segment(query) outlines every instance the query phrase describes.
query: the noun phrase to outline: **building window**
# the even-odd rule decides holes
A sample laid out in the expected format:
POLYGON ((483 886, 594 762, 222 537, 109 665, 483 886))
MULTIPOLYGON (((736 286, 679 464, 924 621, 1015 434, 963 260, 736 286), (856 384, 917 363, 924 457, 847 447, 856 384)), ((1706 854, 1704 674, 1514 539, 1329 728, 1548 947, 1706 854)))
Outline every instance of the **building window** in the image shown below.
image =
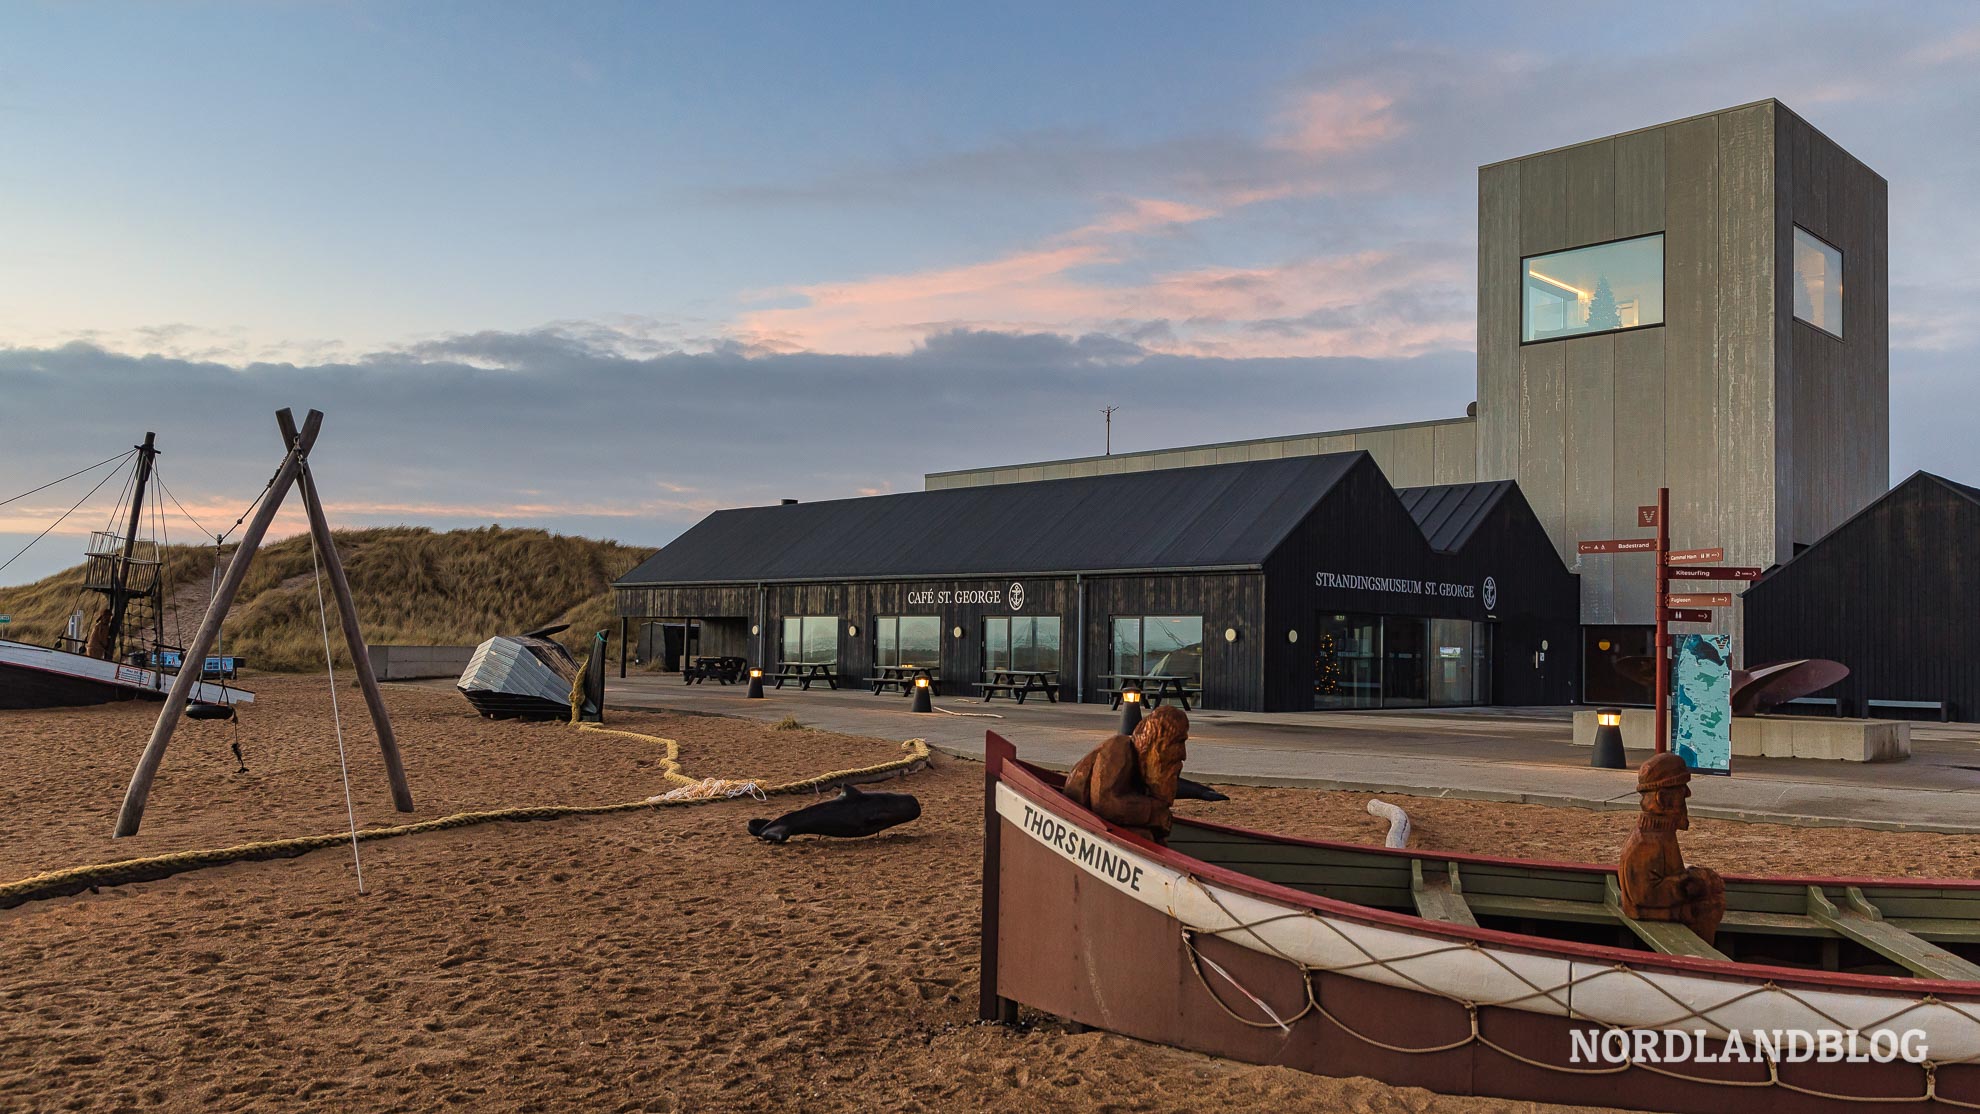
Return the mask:
POLYGON ((810 664, 837 664, 838 616, 785 616, 782 621, 781 661, 810 664))
POLYGON ((994 670, 1056 671, 1060 668, 1060 618, 1055 616, 986 617, 983 628, 983 666, 986 677, 994 670))
POLYGON ((875 622, 876 655, 875 664, 881 666, 912 666, 937 667, 940 662, 940 616, 880 616, 875 622))
POLYGON ((1839 338, 1843 337, 1843 256, 1840 250, 1796 225, 1793 230, 1793 313, 1796 318, 1839 338))
POLYGON ((1534 342, 1663 324, 1664 318, 1664 237, 1662 233, 1531 257, 1524 260, 1522 342, 1534 342))
POLYGON ((1188 678, 1191 686, 1200 686, 1202 677, 1203 627, 1201 616, 1149 616, 1145 617, 1114 617, 1111 622, 1112 672, 1117 675, 1176 676, 1188 678))

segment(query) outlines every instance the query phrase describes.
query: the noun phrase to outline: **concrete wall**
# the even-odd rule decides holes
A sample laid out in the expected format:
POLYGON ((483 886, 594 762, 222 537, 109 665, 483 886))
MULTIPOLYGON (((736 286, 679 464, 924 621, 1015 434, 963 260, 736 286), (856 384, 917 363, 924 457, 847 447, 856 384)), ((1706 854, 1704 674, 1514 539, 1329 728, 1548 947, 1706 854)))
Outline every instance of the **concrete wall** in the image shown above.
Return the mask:
POLYGON ((367 644, 367 651, 374 674, 380 680, 407 680, 424 678, 457 677, 465 670, 475 650, 474 646, 419 646, 367 644))
MULTIPOLYGON (((1567 562, 1582 573, 1584 623, 1648 624, 1656 617, 1649 555, 1577 557, 1578 540, 1647 534, 1634 526, 1634 507, 1654 502, 1659 485, 1672 489, 1672 543, 1679 548, 1723 546, 1729 564, 1770 566, 1829 529, 1888 488, 1887 340, 1884 333, 1883 181, 1775 102, 1767 101, 1483 167, 1479 178, 1480 228, 1478 430, 1481 478, 1516 478, 1567 562), (1520 344, 1522 257, 1657 232, 1665 234, 1665 320, 1664 327, 1520 344), (1845 321, 1863 326, 1844 344, 1792 319, 1791 229, 1795 223, 1847 241, 1845 321)), ((1732 610, 1723 609, 1714 629, 1733 630, 1732 610)))
POLYGON ((925 490, 1075 477, 1363 450, 1369 452, 1393 487, 1406 487, 1468 482, 1478 479, 1476 423, 1469 417, 1350 430, 1073 459, 1041 463, 934 473, 925 476, 925 490))

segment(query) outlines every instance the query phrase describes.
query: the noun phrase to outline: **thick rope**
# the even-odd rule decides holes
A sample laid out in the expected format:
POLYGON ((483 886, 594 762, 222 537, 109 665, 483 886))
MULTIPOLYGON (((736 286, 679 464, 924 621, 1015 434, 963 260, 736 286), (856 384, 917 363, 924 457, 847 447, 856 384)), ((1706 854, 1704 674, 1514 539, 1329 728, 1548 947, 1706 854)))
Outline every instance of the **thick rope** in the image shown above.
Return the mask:
MULTIPOLYGON (((178 852, 143 858, 80 866, 42 873, 0 886, 0 910, 34 901, 76 894, 102 887, 154 880, 214 866, 294 857, 313 851, 342 845, 349 836, 339 833, 253 842, 220 848, 178 852)), ((498 822, 525 822, 622 813, 707 803, 726 798, 693 798, 682 800, 642 800, 616 804, 581 806, 536 806, 461 813, 411 824, 357 830, 355 840, 368 842, 498 822)), ((819 790, 827 786, 901 776, 927 767, 931 754, 924 739, 910 739, 900 745, 906 756, 867 767, 838 771, 763 789, 764 796, 786 795, 819 790)), ((642 740, 664 746, 663 775, 672 783, 690 785, 699 783, 679 771, 677 742, 670 739, 584 724, 579 729, 642 740)))
MULTIPOLYGON (((1389 961, 1375 956, 1329 919, 1295 909, 1247 922, 1235 914, 1203 881, 1187 874, 1183 877, 1228 918, 1231 925, 1220 929, 1182 929, 1182 940, 1198 983, 1212 1003, 1234 1021, 1251 1029, 1287 1029, 1310 1014, 1317 1015, 1360 1042, 1394 1053, 1418 1055, 1446 1052, 1476 1043, 1523 1064, 1563 1074, 1587 1075, 1618 1074, 1634 1067, 1682 1081, 1740 1088, 1773 1087, 1842 1102, 1869 1103, 1914 1103, 1935 1101, 1978 1111, 1980 1106, 1936 1093, 1936 1068, 1945 1062, 1922 1063, 1927 1078, 1923 1094, 1911 1096, 1871 1096, 1831 1093, 1781 1079, 1778 1062, 1766 1059, 1767 1080, 1739 1080, 1693 1076, 1650 1062, 1632 1060, 1609 1066, 1577 1067, 1533 1059, 1484 1035, 1479 1020, 1479 1006, 1521 1009, 1537 998, 1565 1007, 1567 1018, 1626 1033, 1631 1028, 1585 1014, 1560 1000, 1580 979, 1544 989, 1509 966, 1491 950, 1470 941, 1442 943, 1389 961), (1409 983, 1417 990, 1465 1008, 1470 1032, 1463 1038, 1433 1046, 1413 1047, 1388 1043, 1358 1030, 1323 1006, 1314 990, 1315 972, 1360 977, 1357 973, 1373 967, 1409 983), (1285 1019, 1197 948, 1199 934, 1223 938, 1240 933, 1257 942, 1257 949, 1281 959, 1301 972, 1307 1004, 1297 1013, 1285 1019), (1492 1003, 1466 1001, 1428 986, 1394 965, 1395 961, 1420 959, 1461 949, 1483 955, 1532 992, 1492 1003), (1285 954, 1256 931, 1262 926, 1290 919, 1311 919, 1366 957, 1363 961, 1328 967, 1309 965, 1285 954), (1201 967, 1206 964, 1272 1020, 1263 1023, 1238 1014, 1211 986, 1201 967)), ((1725 1001, 1700 1009, 1680 1001, 1670 990, 1625 964, 1614 964, 1594 977, 1623 972, 1657 991, 1683 1012, 1646 1028, 1669 1029, 1694 1020, 1714 1025, 1709 1013, 1759 994, 1781 993, 1838 1028, 1848 1028, 1839 1019, 1775 983, 1767 982, 1725 1001)), ((1886 1027, 1911 1010, 1942 1001, 1928 995, 1920 1001, 1899 1004, 1888 1016, 1855 1027, 1869 1031, 1886 1027)))

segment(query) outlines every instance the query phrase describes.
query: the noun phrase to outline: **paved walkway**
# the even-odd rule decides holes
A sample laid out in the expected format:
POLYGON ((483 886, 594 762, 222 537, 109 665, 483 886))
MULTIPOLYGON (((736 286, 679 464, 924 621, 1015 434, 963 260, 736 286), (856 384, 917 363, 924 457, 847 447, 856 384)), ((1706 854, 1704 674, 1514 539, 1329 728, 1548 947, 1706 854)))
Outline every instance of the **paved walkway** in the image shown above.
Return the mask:
MULTIPOLYGON (((1570 708, 1259 714, 1199 710, 1192 713, 1187 774, 1207 782, 1304 787, 1635 810, 1632 772, 1591 769, 1587 749, 1571 745, 1570 708)), ((1732 778, 1695 778, 1692 811, 1699 816, 1811 825, 1836 825, 1980 834, 1980 725, 1915 724, 1912 759, 1900 763, 1863 764, 1799 759, 1736 759, 1732 778)), ((888 738, 925 737, 932 746, 959 757, 981 759, 986 727, 1014 741, 1024 758, 1051 766, 1068 767, 1115 727, 1118 715, 1103 705, 1050 704, 1038 695, 1021 707, 1001 698, 986 705, 969 698, 936 698, 935 707, 974 715, 914 714, 898 694, 875 696, 866 690, 768 689, 766 700, 747 700, 744 686, 684 685, 677 674, 641 674, 608 681, 607 707, 655 708, 778 720, 788 715, 822 729, 888 738)))

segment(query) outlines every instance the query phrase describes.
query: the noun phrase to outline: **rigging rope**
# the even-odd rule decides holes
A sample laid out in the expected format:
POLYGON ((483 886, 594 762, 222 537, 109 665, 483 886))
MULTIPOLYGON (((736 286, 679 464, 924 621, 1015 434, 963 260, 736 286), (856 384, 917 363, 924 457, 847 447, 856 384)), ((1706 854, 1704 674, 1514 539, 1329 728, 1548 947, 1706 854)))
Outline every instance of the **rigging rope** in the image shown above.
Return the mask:
POLYGON ((319 606, 319 614, 329 682, 333 722, 347 811, 350 837, 359 895, 365 894, 358 840, 344 741, 341 730, 341 719, 338 707, 334 667, 328 631, 327 612, 322 589, 322 572, 318 562, 316 537, 314 531, 310 533, 312 561, 319 606))
POLYGON ((107 474, 80 499, 38 535, 24 546, 5 562, 0 564, 0 571, 4 570, 62 523, 94 495, 117 472, 112 472, 107 474))
POLYGON ((217 540, 223 540, 222 535, 216 535, 201 524, 183 505, 165 483, 162 478, 162 471, 154 464, 154 479, 183 516, 197 528, 202 535, 215 536, 217 540))
POLYGON ((134 448, 124 453, 97 463, 88 467, 20 494, 0 501, 0 507, 87 473, 109 464, 121 462, 139 450, 134 448))

